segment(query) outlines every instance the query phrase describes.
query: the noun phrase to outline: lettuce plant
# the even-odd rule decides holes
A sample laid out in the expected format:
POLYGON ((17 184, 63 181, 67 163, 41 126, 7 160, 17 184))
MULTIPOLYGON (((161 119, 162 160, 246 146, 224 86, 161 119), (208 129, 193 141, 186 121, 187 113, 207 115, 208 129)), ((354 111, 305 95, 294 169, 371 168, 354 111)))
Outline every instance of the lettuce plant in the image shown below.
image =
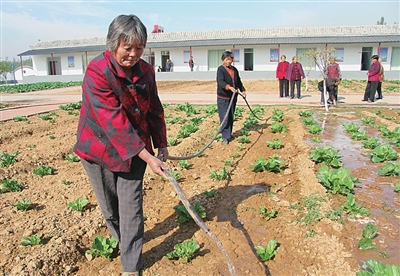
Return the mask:
POLYGON ((266 208, 264 206, 260 206, 259 209, 259 211, 267 221, 268 220, 272 218, 276 217, 277 212, 275 208, 273 208, 268 212, 266 208))
POLYGON ((347 193, 347 201, 342 204, 342 207, 343 209, 347 214, 355 216, 356 215, 369 215, 370 213, 370 211, 364 207, 360 206, 356 204, 354 195, 349 193, 348 195, 347 193))
POLYGON ((5 153, 7 152, 1 151, 0 152, 0 167, 3 167, 10 166, 16 163, 18 161, 15 159, 18 154, 20 154, 21 153, 17 151, 10 154, 5 153))
POLYGON ((13 206, 17 208, 17 210, 24 211, 28 210, 31 205, 31 201, 27 198, 26 198, 19 201, 12 205, 13 206))
POLYGON ((256 249, 256 253, 260 258, 263 261, 271 260, 277 254, 277 250, 276 250, 278 246, 277 241, 276 239, 271 239, 268 243, 266 247, 264 247, 259 245, 254 247, 256 249))
POLYGON ((89 202, 88 199, 85 198, 81 199, 78 198, 76 201, 68 203, 68 207, 77 211, 82 212, 84 208, 88 203, 89 202))
MULTIPOLYGON (((190 215, 188 211, 186 209, 184 205, 178 205, 174 207, 175 211, 177 212, 179 216, 177 221, 178 223, 178 225, 182 225, 183 223, 193 221, 193 219, 190 215)), ((194 211, 200 216, 198 217, 205 218, 206 216, 206 212, 205 214, 204 208, 201 207, 201 203, 200 202, 196 202, 193 206, 194 211)))
POLYGON ((355 183, 360 183, 359 179, 355 177, 350 177, 350 170, 342 167, 338 169, 334 169, 330 170, 328 166, 324 165, 318 170, 317 177, 325 188, 334 194, 343 194, 347 195, 349 193, 353 191, 355 183))
POLYGON ((372 259, 365 262, 365 264, 361 267, 366 270, 356 272, 356 276, 396 276, 400 275, 400 267, 396 265, 392 264, 385 265, 381 262, 377 260, 372 259))
POLYGON ((270 127, 270 131, 273 133, 278 133, 287 132, 287 126, 281 123, 273 122, 270 127))
POLYGON ((379 144, 379 139, 374 137, 372 137, 367 140, 362 142, 362 143, 364 147, 364 148, 369 149, 373 149, 377 147, 380 143, 379 144))
POLYGON ((343 166, 343 164, 339 159, 344 156, 342 156, 338 151, 334 150, 332 146, 327 146, 318 148, 315 149, 310 151, 311 155, 310 156, 311 160, 318 164, 319 163, 323 163, 329 166, 336 168, 343 166))
POLYGON ((323 129, 322 127, 316 124, 308 126, 307 127, 308 131, 312 134, 319 134, 323 129))
POLYGON ((261 172, 265 171, 276 172, 281 172, 282 170, 279 166, 285 164, 285 161, 281 160, 279 156, 277 155, 272 155, 274 156, 269 156, 269 158, 267 162, 263 157, 258 158, 253 165, 249 167, 255 172, 261 172))
POLYGON ((282 122, 284 117, 284 115, 283 111, 278 109, 274 109, 273 111, 272 120, 276 122, 282 122))
POLYGON ((394 189, 394 193, 395 192, 399 193, 400 191, 400 179, 396 184, 394 189))
POLYGON ((16 179, 8 180, 7 179, 0 182, 0 194, 10 192, 19 192, 23 190, 24 186, 24 185, 18 183, 16 179))
POLYGON ((378 146, 377 146, 369 156, 371 157, 371 161, 375 163, 378 163, 386 161, 395 160, 398 158, 398 154, 397 153, 390 145, 386 144, 382 144, 378 146))
POLYGON ((276 138, 272 141, 266 141, 266 143, 270 148, 274 149, 278 149, 282 148, 282 140, 281 140, 277 138, 276 138))
POLYGON ((299 115, 302 117, 311 117, 312 116, 312 112, 307 110, 308 111, 303 111, 299 112, 299 115))
POLYGON ((106 238, 100 235, 96 236, 91 246, 91 249, 87 250, 86 253, 95 257, 99 256, 104 257, 108 259, 110 259, 111 256, 114 250, 117 246, 118 245, 118 241, 113 237, 109 238, 106 238))
POLYGON ((41 234, 39 233, 35 233, 37 234, 34 234, 29 237, 23 237, 22 242, 21 240, 20 245, 25 246, 32 246, 40 244, 42 241, 40 237, 41 237, 41 234))
POLYGON ((360 126, 358 124, 351 122, 352 123, 344 122, 343 125, 345 129, 345 132, 350 133, 356 132, 359 131, 360 126))
POLYGON ((396 161, 397 162, 389 162, 386 164, 382 166, 380 170, 378 170, 378 175, 385 176, 395 176, 400 175, 400 162, 396 161))
POLYGON ((226 167, 223 167, 220 171, 212 170, 210 172, 209 178, 211 179, 215 179, 219 181, 225 180, 229 178, 229 174, 227 172, 226 167))
POLYGON ((179 243, 174 246, 174 250, 166 254, 166 258, 171 259, 178 258, 186 260, 186 262, 189 262, 192 258, 194 254, 200 247, 201 246, 197 243, 195 239, 191 239, 190 241, 185 241, 181 243, 179 243))
POLYGON ((372 249, 377 249, 377 246, 373 245, 372 240, 372 239, 376 237, 378 233, 378 229, 374 226, 372 222, 369 222, 364 228, 362 232, 362 234, 363 238, 360 239, 358 243, 358 247, 361 249, 365 250, 372 249))
POLYGON ((34 170, 33 173, 38 176, 51 175, 54 173, 54 169, 50 166, 44 165, 40 166, 39 168, 34 170))

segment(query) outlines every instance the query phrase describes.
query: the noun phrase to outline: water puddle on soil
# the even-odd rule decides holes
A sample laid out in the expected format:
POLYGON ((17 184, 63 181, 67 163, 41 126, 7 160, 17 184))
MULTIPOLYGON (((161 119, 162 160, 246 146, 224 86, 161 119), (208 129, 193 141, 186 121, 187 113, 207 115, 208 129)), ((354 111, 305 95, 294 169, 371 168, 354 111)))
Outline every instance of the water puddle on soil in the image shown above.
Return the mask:
POLYGON ((381 168, 384 163, 373 163, 368 156, 369 151, 364 149, 361 141, 353 141, 348 134, 344 132, 343 122, 351 122, 359 124, 361 130, 366 130, 368 137, 377 137, 382 141, 377 130, 364 125, 359 118, 354 115, 354 120, 348 119, 349 112, 345 118, 333 114, 315 113, 314 118, 324 129, 320 136, 322 143, 315 144, 311 140, 307 141, 309 145, 316 147, 331 146, 343 156, 340 160, 343 162, 345 168, 351 169, 352 175, 358 177, 361 183, 356 184, 355 193, 356 202, 359 206, 365 204, 369 209, 371 213, 368 221, 359 221, 359 226, 360 232, 353 235, 361 238, 363 228, 370 219, 378 230, 378 236, 373 239, 373 243, 378 247, 378 250, 358 250, 357 245, 359 238, 355 238, 354 242, 355 246, 352 253, 361 265, 366 261, 370 259, 375 259, 387 264, 393 264, 400 265, 400 194, 394 192, 394 184, 398 182, 398 177, 393 181, 393 177, 382 177, 377 175, 377 171, 381 168), (382 258, 380 251, 387 252, 388 258, 382 258), (354 170, 358 170, 356 175, 354 175, 354 170))

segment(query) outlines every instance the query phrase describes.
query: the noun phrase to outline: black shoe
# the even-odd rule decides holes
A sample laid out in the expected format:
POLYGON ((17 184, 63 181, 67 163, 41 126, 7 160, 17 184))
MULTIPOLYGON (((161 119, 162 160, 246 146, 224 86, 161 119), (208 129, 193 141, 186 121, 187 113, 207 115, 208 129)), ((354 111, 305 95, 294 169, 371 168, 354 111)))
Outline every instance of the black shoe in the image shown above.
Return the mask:
POLYGON ((232 135, 228 140, 228 142, 233 141, 236 137, 232 135))
POLYGON ((363 99, 360 101, 369 101, 367 99, 363 99))
POLYGON ((378 97, 375 99, 383 99, 383 97, 378 97))
POLYGON ((223 139, 222 144, 225 145, 229 144, 229 143, 228 139, 223 139))

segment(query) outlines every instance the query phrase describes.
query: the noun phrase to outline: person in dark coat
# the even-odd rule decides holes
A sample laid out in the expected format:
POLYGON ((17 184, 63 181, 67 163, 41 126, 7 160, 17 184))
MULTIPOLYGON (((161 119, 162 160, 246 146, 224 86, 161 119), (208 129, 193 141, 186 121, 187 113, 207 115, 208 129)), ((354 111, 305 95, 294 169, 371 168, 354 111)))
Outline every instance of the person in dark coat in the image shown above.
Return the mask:
POLYGON ((330 90, 329 96, 329 100, 336 106, 337 106, 338 94, 338 85, 340 84, 342 77, 340 67, 338 63, 336 61, 334 57, 330 57, 330 62, 326 68, 327 84, 329 87, 329 92, 330 90))
POLYGON ((279 83, 279 94, 280 98, 287 97, 289 97, 289 82, 287 78, 286 80, 286 75, 289 64, 290 63, 286 61, 286 57, 287 56, 283 55, 281 57, 281 62, 279 62, 276 71, 276 78, 278 79, 279 83))
POLYGON ((122 265, 123 276, 139 276, 143 267, 142 250, 144 231, 143 200, 143 178, 147 164, 155 174, 165 177, 163 170, 168 169, 164 162, 168 157, 166 129, 163 107, 158 96, 153 67, 141 58, 147 42, 147 29, 136 15, 120 15, 113 20, 109 27, 106 43, 107 50, 91 61, 87 68, 82 85, 82 104, 78 126, 76 143, 74 147, 75 153, 81 158, 81 162, 89 178, 108 229, 114 238, 118 241, 122 265), (153 146, 158 149, 158 158, 154 156, 153 146))
MULTIPOLYGON (((324 95, 324 82, 323 80, 319 82, 318 83, 318 89, 321 93, 321 95, 320 104, 323 105, 325 104, 325 99, 326 95, 324 95)), ((329 96, 330 94, 329 85, 328 87, 327 82, 328 81, 325 81, 326 93, 327 91, 329 96)), ((328 100, 327 102, 329 103, 328 100)))
POLYGON ((384 69, 382 64, 380 62, 380 74, 379 81, 378 85, 377 90, 378 97, 375 99, 383 99, 382 92, 382 81, 383 83, 385 79, 384 74, 384 69))
POLYGON ((223 140, 222 144, 227 144, 235 138, 232 135, 232 131, 234 119, 234 116, 237 100, 238 93, 234 93, 239 89, 245 98, 246 94, 246 91, 243 85, 237 69, 232 65, 233 59, 233 53, 230 51, 225 51, 221 57, 223 64, 218 67, 216 81, 217 79, 217 100, 218 112, 221 125, 226 113, 229 112, 227 119, 221 127, 221 132, 223 140), (228 109, 231 99, 233 100, 231 107, 228 111, 228 109))
POLYGON ((379 59, 378 55, 374 55, 371 57, 372 63, 367 73, 368 77, 368 81, 362 101, 374 102, 375 98, 375 94, 377 90, 379 84, 380 78, 380 72, 381 68, 380 64, 378 60, 379 59))
POLYGON ((301 99, 301 80, 305 78, 305 76, 302 65, 298 62, 298 58, 299 57, 295 56, 292 58, 292 62, 288 67, 288 71, 287 69, 286 77, 290 82, 290 99, 294 99, 294 91, 295 85, 297 88, 297 93, 296 97, 297 99, 301 99))

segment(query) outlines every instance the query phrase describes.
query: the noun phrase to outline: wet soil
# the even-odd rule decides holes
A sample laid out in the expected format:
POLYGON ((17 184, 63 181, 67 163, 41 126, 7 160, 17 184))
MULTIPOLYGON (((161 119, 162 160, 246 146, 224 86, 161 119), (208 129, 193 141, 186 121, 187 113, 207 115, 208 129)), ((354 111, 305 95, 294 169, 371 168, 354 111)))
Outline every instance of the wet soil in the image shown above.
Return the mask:
MULTIPOLYGON (((270 131, 271 117, 274 107, 264 107, 263 120, 250 127, 250 143, 240 144, 238 138, 226 145, 216 140, 201 156, 188 160, 190 168, 185 170, 175 161, 167 161, 168 169, 180 173, 179 183, 192 204, 199 201, 206 212, 205 223, 220 240, 234 263, 238 275, 354 275, 365 261, 376 258, 386 264, 400 264, 400 194, 394 192, 394 186, 400 177, 379 177, 376 172, 383 164, 372 164, 360 141, 352 141, 342 127, 343 122, 356 122, 368 131, 368 135, 381 138, 377 127, 384 123, 392 131, 400 120, 399 110, 380 108, 334 108, 327 115, 322 107, 308 108, 291 105, 278 107, 284 111, 284 124, 288 126, 288 132, 275 134, 270 131), (372 211, 370 216, 350 217, 344 214, 331 215, 347 198, 342 195, 331 195, 315 177, 320 166, 309 159, 310 150, 330 144, 343 155, 344 167, 351 169, 352 175, 361 181, 355 190, 356 202, 372 211), (266 159, 276 153, 285 163, 281 172, 255 172, 250 168, 260 156, 266 159), (357 244, 362 235, 362 229, 369 220, 379 229, 379 236, 372 241, 380 250, 358 250, 357 244), (278 241, 277 256, 263 263, 255 253, 254 245, 266 246, 273 237, 278 241), (303 124, 298 112, 310 109, 317 122, 325 128, 319 135, 311 135, 303 124), (277 209, 277 217, 267 220, 259 212, 260 206, 277 209), (229 179, 219 181, 210 178, 211 170, 220 171, 225 166, 229 179), (265 143, 276 138, 283 140, 283 149, 272 149, 265 143), (373 126, 363 125, 359 117, 374 117, 376 122, 373 126), (215 196, 208 198, 201 193, 215 189, 215 196), (314 143, 311 138, 317 136, 321 139, 321 143, 314 143), (387 257, 379 251, 387 252, 387 257)), ((110 237, 87 177, 80 163, 65 161, 66 156, 72 153, 78 119, 77 112, 57 111, 49 114, 54 118, 54 124, 37 116, 28 117, 30 123, 9 121, 1 123, 0 140, 1 150, 9 154, 18 151, 15 164, 0 168, 0 180, 15 179, 26 186, 21 192, 0 193, 0 273, 6 275, 121 275, 121 265, 117 251, 109 261, 103 258, 88 259, 85 255, 97 235, 110 237), (43 243, 32 247, 20 246, 21 239, 40 232, 43 243), (81 213, 67 207, 68 202, 87 197, 89 203, 81 213), (43 164, 55 168, 55 174, 39 177, 32 172, 43 164), (27 197, 32 203, 31 208, 25 212, 16 210, 13 204, 27 197)), ((147 171, 144 180, 145 243, 143 249, 144 275, 230 275, 225 258, 214 242, 193 222, 178 226, 177 217, 173 207, 181 203, 170 183, 147 171), (194 237, 201 247, 189 264, 179 260, 168 260, 164 255, 173 250, 173 245, 194 237)), ((199 130, 169 148, 171 156, 188 156, 200 149, 212 138, 219 124, 218 118, 216 114, 205 118, 199 126, 199 130)), ((205 116, 206 107, 196 106, 200 114, 188 116, 171 104, 165 108, 167 118, 205 116)), ((237 117, 234 126, 234 135, 239 136, 248 115, 243 105, 243 117, 237 117)), ((169 123, 168 138, 175 137, 182 125, 169 123)))

